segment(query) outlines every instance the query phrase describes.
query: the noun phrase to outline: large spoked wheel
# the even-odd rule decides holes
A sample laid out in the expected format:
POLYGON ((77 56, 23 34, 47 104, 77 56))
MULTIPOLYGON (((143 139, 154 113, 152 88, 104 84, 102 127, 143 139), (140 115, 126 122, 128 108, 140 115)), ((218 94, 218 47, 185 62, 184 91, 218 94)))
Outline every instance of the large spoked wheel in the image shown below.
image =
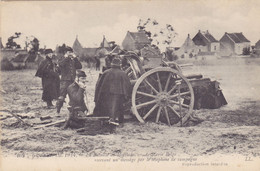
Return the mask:
POLYGON ((168 124, 168 125, 179 126, 186 122, 192 112, 194 103, 194 93, 191 85, 188 81, 182 74, 175 70, 167 67, 159 67, 148 71, 145 73, 138 79, 133 88, 132 95, 132 111, 140 122, 152 121, 157 123, 162 122, 168 124))

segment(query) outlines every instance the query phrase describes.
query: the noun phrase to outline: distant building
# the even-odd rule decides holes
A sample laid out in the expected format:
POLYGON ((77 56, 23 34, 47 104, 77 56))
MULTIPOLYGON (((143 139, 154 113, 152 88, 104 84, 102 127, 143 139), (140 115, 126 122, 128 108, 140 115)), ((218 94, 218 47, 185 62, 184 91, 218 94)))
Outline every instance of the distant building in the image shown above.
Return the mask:
POLYGON ((6 59, 10 60, 14 58, 16 53, 22 54, 26 54, 27 56, 28 52, 26 50, 22 49, 1 49, 1 56, 0 54, 1 58, 2 59, 6 59))
POLYGON ((104 35, 103 38, 103 39, 101 43, 100 44, 100 48, 104 48, 108 50, 109 52, 111 50, 111 46, 109 45, 111 45, 106 39, 104 35))
POLYGON ((130 32, 128 31, 122 43, 122 45, 123 49, 129 51, 140 50, 146 46, 144 45, 151 45, 151 41, 148 38, 144 32, 130 32))
POLYGON ((105 36, 104 35, 102 42, 101 42, 99 47, 88 48, 84 48, 79 41, 77 36, 74 42, 72 47, 74 51, 74 53, 82 59, 91 58, 95 57, 96 56, 102 57, 108 53, 112 50, 111 46, 114 42, 111 43, 106 40, 105 36))
POLYGON ((258 40, 255 45, 255 53, 258 55, 260 55, 260 40, 258 40))
POLYGON ((199 30, 197 34, 196 34, 192 40, 197 47, 198 51, 198 54, 202 54, 204 53, 208 54, 212 54, 212 55, 218 52, 219 52, 220 48, 220 44, 208 31, 203 32, 199 30))
POLYGON ((100 47, 98 47, 96 51, 95 56, 97 56, 101 58, 106 56, 107 54, 113 50, 112 47, 115 42, 114 41, 110 42, 107 41, 104 35, 103 38, 103 39, 101 43, 100 42, 100 47))
POLYGON ((179 59, 186 58, 191 58, 198 54, 199 49, 195 44, 190 37, 189 33, 185 41, 182 46, 178 49, 173 51, 175 55, 177 55, 179 59))
POLYGON ((249 49, 250 51, 250 41, 244 36, 242 32, 240 33, 228 33, 226 32, 222 37, 220 40, 220 45, 221 43, 220 50, 220 54, 223 56, 238 55, 242 55, 245 48, 249 49))
POLYGON ((81 44, 78 39, 78 38, 77 36, 74 42, 72 47, 74 52, 77 56, 82 59, 83 58, 94 57, 98 48, 84 48, 81 44))

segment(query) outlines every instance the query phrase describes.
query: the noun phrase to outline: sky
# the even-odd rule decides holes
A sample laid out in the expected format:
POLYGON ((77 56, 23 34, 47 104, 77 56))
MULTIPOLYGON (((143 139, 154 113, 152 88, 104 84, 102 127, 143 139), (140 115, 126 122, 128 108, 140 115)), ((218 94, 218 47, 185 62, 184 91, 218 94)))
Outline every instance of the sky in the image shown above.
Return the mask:
POLYGON ((170 46, 177 47, 182 46, 189 33, 192 39, 199 30, 204 31, 208 30, 218 41, 225 33, 242 32, 250 41, 253 46, 260 38, 260 0, 193 0, 151 1, 138 1, 132 0, 130 1, 60 1, 34 2, 30 1, 16 2, 0 2, 1 6, 1 18, 0 23, 2 42, 5 46, 8 38, 16 32, 22 32, 22 37, 17 42, 24 46, 25 37, 33 36, 39 39, 41 47, 53 48, 64 43, 71 47, 77 35, 82 47, 96 47, 100 45, 104 35, 108 41, 115 41, 120 46, 128 31, 136 32, 139 19, 145 19, 149 18, 156 19, 163 28, 165 24, 171 24, 178 35, 170 46))

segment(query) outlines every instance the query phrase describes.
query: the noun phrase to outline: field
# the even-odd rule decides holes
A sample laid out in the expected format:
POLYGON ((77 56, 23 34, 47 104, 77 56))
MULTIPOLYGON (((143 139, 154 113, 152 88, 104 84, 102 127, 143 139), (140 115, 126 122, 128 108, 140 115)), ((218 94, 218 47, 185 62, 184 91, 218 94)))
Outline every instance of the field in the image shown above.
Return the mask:
MULTIPOLYGON (((49 127, 35 130, 30 127, 22 125, 15 117, 8 117, 1 121, 2 132, 1 139, 1 145, 2 155, 6 157, 11 156, 20 156, 30 157, 34 156, 41 157, 58 157, 67 154, 74 156, 88 157, 93 156, 120 156, 129 155, 138 156, 146 154, 163 154, 170 153, 177 156, 185 155, 190 156, 235 155, 251 156, 259 158, 260 143, 260 79, 259 75, 260 69, 260 59, 232 58, 234 59, 224 59, 213 61, 197 63, 191 68, 184 70, 184 73, 200 73, 206 77, 218 80, 228 103, 229 104, 218 109, 212 110, 204 109, 194 111, 194 115, 203 121, 199 123, 190 122, 184 127, 171 127, 161 124, 150 123, 142 124, 135 119, 127 120, 123 127, 117 128, 113 134, 99 135, 80 135, 74 130, 70 129, 64 130, 59 127, 49 127)), ((57 115, 55 109, 46 109, 45 104, 41 100, 41 83, 40 79, 34 76, 36 70, 18 70, 20 71, 1 72, 1 81, 2 85, 1 100, 1 109, 10 111, 28 117, 22 120, 28 123, 35 123, 40 122, 40 117, 50 115, 55 120, 65 119, 68 114, 66 107, 63 107, 60 115, 57 115)), ((99 73, 93 69, 84 68, 88 76, 89 80, 87 87, 88 103, 91 110, 94 106, 93 99, 95 84, 99 73)), ((7 116, 8 112, 1 112, 2 117, 7 116)))

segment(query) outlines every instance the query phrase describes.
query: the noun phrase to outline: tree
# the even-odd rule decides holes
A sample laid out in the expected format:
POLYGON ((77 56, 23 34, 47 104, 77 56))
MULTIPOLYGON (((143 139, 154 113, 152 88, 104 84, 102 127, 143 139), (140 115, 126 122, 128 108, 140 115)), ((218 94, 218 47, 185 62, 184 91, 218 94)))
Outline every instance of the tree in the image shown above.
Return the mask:
POLYGON ((169 46, 173 43, 172 42, 177 35, 172 25, 171 24, 167 24, 162 27, 157 21, 158 20, 147 18, 149 19, 144 20, 140 19, 138 24, 137 29, 140 32, 144 32, 151 41, 153 45, 161 47, 160 46, 162 45, 169 46))
POLYGON ((174 61, 178 59, 178 57, 175 53, 174 55, 174 51, 172 49, 166 48, 166 53, 165 51, 166 58, 170 61, 174 61))
POLYGON ((8 38, 8 42, 6 44, 6 48, 9 49, 19 49, 22 47, 14 41, 14 39, 19 38, 21 34, 20 32, 14 32, 16 33, 12 36, 8 38))
POLYGON ((39 41, 36 37, 33 37, 33 39, 29 41, 29 43, 26 42, 26 46, 30 47, 29 48, 28 52, 29 50, 29 54, 36 54, 39 50, 39 44, 40 46, 39 41))

